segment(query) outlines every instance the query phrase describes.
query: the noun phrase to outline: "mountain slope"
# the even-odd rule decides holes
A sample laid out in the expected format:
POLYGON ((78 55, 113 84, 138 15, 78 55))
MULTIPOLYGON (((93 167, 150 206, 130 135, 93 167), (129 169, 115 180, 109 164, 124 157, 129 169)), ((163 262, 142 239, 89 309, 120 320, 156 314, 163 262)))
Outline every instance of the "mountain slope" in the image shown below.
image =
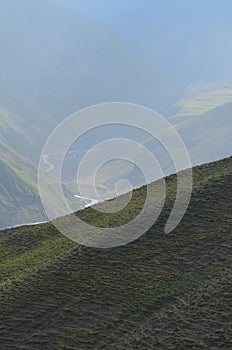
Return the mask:
POLYGON ((0 142, 0 172, 1 176, 0 191, 0 228, 31 222, 43 220, 46 218, 40 200, 37 187, 37 178, 36 165, 28 159, 18 154, 2 142, 0 142))
POLYGON ((174 121, 174 124, 180 123, 189 119, 194 116, 199 116, 211 111, 216 108, 228 103, 232 102, 232 84, 224 84, 220 86, 218 82, 199 82, 201 83, 191 85, 187 88, 183 98, 178 101, 168 113, 170 120, 174 121))
POLYGON ((45 219, 41 205, 39 199, 38 193, 35 187, 27 182, 26 177, 23 177, 23 174, 19 175, 14 169, 4 161, 0 160, 0 171, 1 175, 0 194, 1 207, 0 212, 0 227, 4 227, 26 223, 45 219))
POLYGON ((198 92, 196 85, 190 86, 188 90, 193 90, 191 94, 190 92, 174 105, 168 114, 169 121, 176 127, 188 150, 191 158, 192 164, 195 165, 208 162, 229 156, 232 150, 232 144, 230 135, 232 126, 231 122, 232 110, 232 90, 230 84, 220 84, 216 82, 208 82, 208 89, 200 91, 200 85, 207 86, 207 82, 202 82, 198 87, 198 92), (210 89, 210 85, 214 85, 210 89))
MULTIPOLYGON (((37 180, 38 176, 37 171, 37 165, 33 162, 17 153, 2 142, 0 140, 0 172, 1 176, 0 189, 0 228, 8 227, 47 220, 40 198, 37 180)), ((57 186, 56 179, 45 174, 46 183, 49 183, 50 191, 48 195, 55 205, 56 187, 57 186)), ((73 194, 65 187, 63 187, 64 192, 68 201, 73 203, 74 207, 78 209, 80 208, 79 203, 73 199, 73 194)))
MULTIPOLYGON (((232 126, 231 122, 232 114, 232 88, 223 86, 219 89, 218 87, 207 91, 198 92, 181 100, 173 106, 167 115, 167 118, 176 129, 184 143, 189 154, 192 166, 210 162, 230 156, 232 152, 232 143, 231 138, 232 126)), ((107 192, 114 191, 115 184, 121 178, 126 178, 131 181, 134 187, 141 186, 144 182, 144 178, 133 164, 126 164, 121 161, 108 163, 107 172, 102 170, 101 184, 105 187, 107 192)), ((134 140, 146 146, 155 156, 158 160, 165 175, 168 175, 175 172, 170 156, 158 142, 144 133, 132 130, 125 132, 121 127, 120 134, 115 127, 114 133, 115 137, 123 135, 123 137, 134 140)), ((140 154, 135 154, 131 155, 131 159, 141 159, 146 156, 141 150, 140 154)))
MULTIPOLYGON (((168 198, 160 219, 149 231, 138 240, 126 246, 105 250, 81 247, 65 238, 56 231, 51 224, 46 224, 2 231, 0 248, 1 254, 1 299, 0 306, 1 310, 0 323, 1 328, 0 345, 5 349, 106 349, 190 349, 230 349, 232 337, 231 330, 231 318, 232 306, 230 292, 231 286, 231 226, 232 222, 231 209, 232 158, 194 168, 194 190, 189 208, 181 224, 169 235, 164 235, 163 228, 172 206, 175 189, 175 175, 166 179, 168 187, 168 198)), ((132 216, 144 200, 145 187, 135 191, 135 198, 129 211, 132 216)), ((77 214, 87 221, 102 224, 102 219, 90 208, 77 214)), ((111 225, 125 219, 124 212, 104 219, 111 225)))

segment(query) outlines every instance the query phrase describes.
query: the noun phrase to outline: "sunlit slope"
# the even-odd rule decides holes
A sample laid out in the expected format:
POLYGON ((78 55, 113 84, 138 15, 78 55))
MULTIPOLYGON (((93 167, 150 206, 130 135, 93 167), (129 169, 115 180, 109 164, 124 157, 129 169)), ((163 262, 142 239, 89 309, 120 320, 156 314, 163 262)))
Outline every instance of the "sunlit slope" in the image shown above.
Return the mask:
MULTIPOLYGON (((1 255, 0 282, 1 290, 0 343, 3 349, 95 349, 158 349, 177 348, 182 350, 189 349, 230 349, 232 336, 231 331, 231 314, 232 306, 229 292, 231 288, 231 228, 232 222, 231 209, 232 159, 230 158, 218 162, 194 168, 194 190, 189 208, 181 224, 169 235, 164 235, 164 226, 173 204, 175 188, 175 175, 166 179, 168 186, 168 199, 159 221, 144 235, 138 240, 126 246, 105 250, 81 247, 61 235, 49 224, 21 228, 2 232, 0 248, 1 255)), ((78 214, 88 221, 99 225, 105 224, 113 226, 125 219, 125 212, 111 216, 100 217, 90 208, 78 214)), ((144 201, 145 187, 134 192, 134 198, 127 211, 128 218, 133 217, 144 201)))
POLYGON ((1 170, 0 172, 1 176, 0 187, 0 227, 4 227, 36 221, 43 220, 45 216, 41 205, 37 187, 37 177, 36 166, 33 162, 17 153, 0 141, 0 166, 1 170))
POLYGON ((177 129, 185 142, 191 156, 192 162, 194 165, 205 162, 219 159, 230 155, 232 150, 231 131, 232 106, 232 102, 229 102, 206 112, 198 116, 194 116, 190 120, 177 125, 177 129))
POLYGON ((208 91, 200 91, 184 98, 177 103, 170 112, 168 117, 171 123, 175 125, 183 140, 190 154, 193 165, 216 160, 230 155, 232 151, 231 133, 232 103, 232 90, 228 83, 227 86, 209 89, 208 91))
POLYGON ((187 96, 176 103, 170 113, 169 119, 175 123, 180 123, 187 120, 191 120, 191 117, 196 116, 200 116, 206 113, 211 111, 216 108, 228 103, 232 102, 232 86, 225 87, 218 89, 213 89, 206 91, 204 91, 187 96))
POLYGON ((4 227, 31 222, 39 220, 43 220, 45 217, 43 214, 42 208, 40 204, 38 193, 33 183, 30 183, 31 178, 28 178, 19 172, 17 168, 14 169, 12 166, 7 164, 7 162, 0 160, 0 171, 1 175, 0 194, 0 201, 1 205, 0 210, 0 227, 4 227))

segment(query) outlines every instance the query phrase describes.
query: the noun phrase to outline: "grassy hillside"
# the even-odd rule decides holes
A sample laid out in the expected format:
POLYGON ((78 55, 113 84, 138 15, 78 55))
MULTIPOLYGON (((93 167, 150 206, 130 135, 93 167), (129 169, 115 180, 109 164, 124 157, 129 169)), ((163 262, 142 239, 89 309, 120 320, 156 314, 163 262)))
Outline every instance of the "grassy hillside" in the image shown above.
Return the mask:
MULTIPOLYGON (((37 179, 37 166, 34 162, 19 154, 2 142, 0 142, 0 172, 1 176, 0 187, 0 228, 11 227, 11 226, 34 222, 43 221, 47 219, 42 206, 39 194, 37 179)), ((56 180, 48 175, 45 174, 47 182, 48 180, 51 191, 49 194, 51 200, 53 200, 55 205, 54 195, 56 197, 56 180)), ((75 205, 75 208, 79 208, 79 205, 73 201, 73 194, 64 186, 64 190, 67 200, 75 205)))
POLYGON ((37 187, 37 164, 28 158, 36 160, 39 156, 40 149, 45 138, 41 131, 22 118, 8 111, 0 106, 0 172, 1 176, 0 189, 0 227, 2 228, 14 225, 43 220, 45 219, 44 212, 40 200, 37 187))
POLYGON ((41 204, 37 188, 37 178, 36 165, 28 159, 18 154, 2 142, 0 142, 0 172, 1 176, 0 191, 0 227, 12 226, 13 225, 42 220, 46 218, 45 217, 41 204))
MULTIPOLYGON (((134 350, 163 349, 230 349, 232 340, 231 325, 232 302, 231 297, 231 230, 232 220, 231 211, 232 157, 218 162, 194 168, 194 189, 189 209, 179 226, 169 235, 164 235, 164 226, 173 203, 176 183, 175 175, 167 178, 168 195, 165 207, 158 222, 144 235, 136 241, 126 246, 105 250, 94 249, 80 246, 59 234, 51 224, 46 224, 2 231, 0 245, 0 284, 1 296, 0 307, 1 349, 79 349, 130 349, 134 350)), ((144 199, 145 187, 135 191, 131 202, 124 212, 117 214, 98 216, 91 207, 77 214, 84 219, 99 225, 113 226, 138 212, 144 199)))
POLYGON ((13 225, 21 224, 45 219, 45 215, 43 214, 43 210, 41 205, 36 187, 29 183, 31 179, 26 177, 16 169, 13 168, 4 161, 0 160, 0 171, 1 175, 0 194, 0 227, 5 227, 13 225))

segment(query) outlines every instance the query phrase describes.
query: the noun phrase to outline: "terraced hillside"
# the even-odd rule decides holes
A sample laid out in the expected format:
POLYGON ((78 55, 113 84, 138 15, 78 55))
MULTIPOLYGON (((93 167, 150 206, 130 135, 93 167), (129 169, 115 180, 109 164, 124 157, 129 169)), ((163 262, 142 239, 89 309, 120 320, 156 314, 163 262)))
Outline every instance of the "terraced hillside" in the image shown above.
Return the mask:
MULTIPOLYGON (((144 235, 136 241, 128 245, 112 249, 96 249, 80 246, 59 234, 51 224, 45 224, 2 231, 0 249, 0 285, 1 291, 0 312, 0 348, 5 350, 20 349, 47 349, 51 350, 72 349, 80 350, 91 349, 137 349, 141 350, 156 349, 231 349, 232 341, 231 259, 232 217, 231 213, 232 157, 218 162, 194 168, 194 189, 190 206, 181 224, 170 234, 164 235, 164 226, 173 203, 176 180, 175 175, 167 178, 168 197, 163 211, 157 223, 144 235)), ((135 191, 131 202, 125 212, 104 217, 98 216, 92 207, 78 213, 84 219, 101 226, 104 221, 109 227, 135 214, 144 201, 145 187, 135 191)))

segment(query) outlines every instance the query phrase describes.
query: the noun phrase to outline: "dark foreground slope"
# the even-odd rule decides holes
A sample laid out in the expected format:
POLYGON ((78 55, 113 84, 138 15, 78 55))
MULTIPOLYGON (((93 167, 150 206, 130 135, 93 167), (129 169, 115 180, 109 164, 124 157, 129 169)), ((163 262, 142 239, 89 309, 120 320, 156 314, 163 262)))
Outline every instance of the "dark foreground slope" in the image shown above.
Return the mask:
MULTIPOLYGON (((1 262, 0 271, 1 285, 0 348, 5 350, 20 349, 77 349, 102 349, 106 350, 117 349, 141 350, 156 349, 231 349, 232 342, 231 257, 232 206, 231 202, 232 172, 232 158, 200 167, 194 169, 194 190, 190 206, 183 220, 176 230, 170 234, 164 235, 164 226, 173 203, 173 191, 175 187, 175 176, 168 177, 169 198, 158 222, 144 235, 138 240, 126 246, 104 250, 81 247, 60 235, 50 224, 13 229, 1 232, 0 257, 1 262)), ((97 220, 93 210, 89 208, 80 214, 89 220, 97 220)), ((135 191, 136 202, 143 201, 144 188, 135 191)))

